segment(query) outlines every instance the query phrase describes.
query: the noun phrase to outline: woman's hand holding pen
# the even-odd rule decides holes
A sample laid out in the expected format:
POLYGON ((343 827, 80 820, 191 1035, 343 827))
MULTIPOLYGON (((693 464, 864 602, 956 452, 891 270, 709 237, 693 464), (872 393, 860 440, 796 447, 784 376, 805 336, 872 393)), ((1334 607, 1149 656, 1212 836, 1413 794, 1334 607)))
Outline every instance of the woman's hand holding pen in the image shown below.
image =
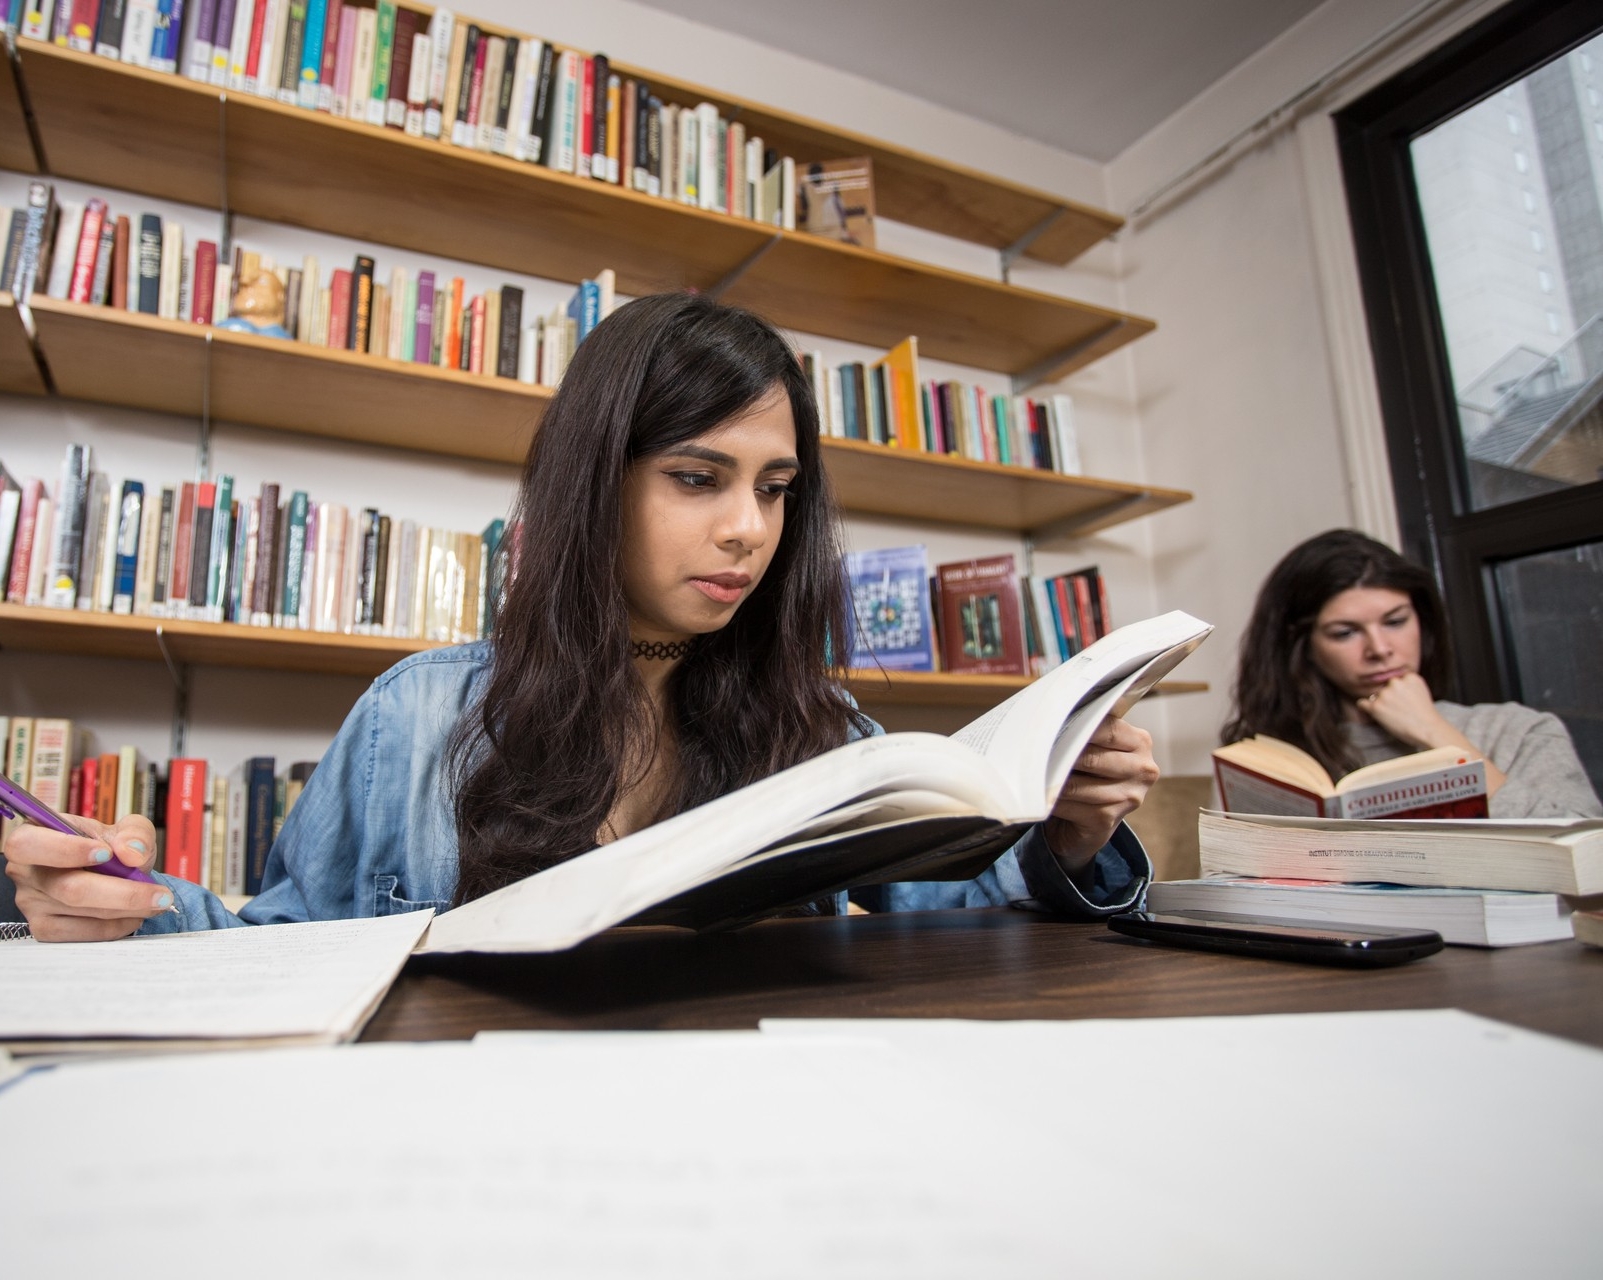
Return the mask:
POLYGON ((1044 827, 1049 849, 1072 878, 1079 879, 1088 874, 1098 851, 1105 846, 1120 822, 1140 805, 1160 774, 1152 753, 1152 737, 1145 731, 1116 718, 1109 718, 1095 731, 1066 782, 1044 827))
POLYGON ((148 871, 155 859, 156 840, 152 824, 145 817, 131 815, 110 826, 79 816, 67 820, 83 834, 70 835, 30 823, 18 823, 5 843, 6 871, 16 885, 16 903, 26 918, 33 936, 40 941, 105 941, 132 934, 147 919, 172 908, 172 895, 165 886, 98 873, 93 869, 114 859, 125 865, 148 871))

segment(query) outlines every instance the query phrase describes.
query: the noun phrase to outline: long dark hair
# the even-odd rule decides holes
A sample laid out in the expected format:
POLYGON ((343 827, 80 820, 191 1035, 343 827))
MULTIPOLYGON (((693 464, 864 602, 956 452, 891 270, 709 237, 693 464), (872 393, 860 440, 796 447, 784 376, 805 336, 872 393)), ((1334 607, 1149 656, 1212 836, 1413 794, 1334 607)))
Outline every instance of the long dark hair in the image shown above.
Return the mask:
POLYGON ((757 405, 777 387, 787 396, 795 426, 799 470, 785 499, 784 530, 766 574, 726 627, 699 640, 670 676, 666 706, 676 744, 675 772, 659 820, 838 746, 867 722, 843 694, 829 639, 846 635, 838 518, 821 459, 816 405, 796 355, 782 336, 758 316, 690 294, 666 294, 632 301, 601 323, 579 347, 527 456, 514 509, 515 567, 496 616, 490 672, 483 701, 458 723, 450 744, 459 852, 458 904, 591 849, 619 797, 639 781, 652 761, 640 759, 640 744, 657 742, 655 712, 631 661, 629 624, 622 585, 622 488, 629 465, 698 436, 757 405))
POLYGON ((1275 566, 1260 591, 1240 646, 1238 671, 1232 691, 1233 713, 1220 733, 1225 744, 1261 733, 1295 744, 1312 754, 1336 778, 1360 764, 1342 731, 1345 697, 1316 668, 1308 651, 1314 623, 1327 601, 1354 587, 1376 587, 1407 593, 1419 621, 1421 643, 1419 674, 1437 697, 1448 691, 1451 657, 1443 604, 1431 575, 1378 541, 1349 528, 1325 532, 1298 545, 1275 566))

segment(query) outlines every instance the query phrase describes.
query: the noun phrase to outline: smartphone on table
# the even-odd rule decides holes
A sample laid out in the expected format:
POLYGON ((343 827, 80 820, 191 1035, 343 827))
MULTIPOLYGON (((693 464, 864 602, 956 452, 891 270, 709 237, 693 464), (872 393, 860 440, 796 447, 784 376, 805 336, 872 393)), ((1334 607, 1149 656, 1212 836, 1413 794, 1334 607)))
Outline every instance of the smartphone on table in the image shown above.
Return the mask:
POLYGON ((1441 934, 1425 929, 1295 921, 1230 913, 1151 913, 1137 910, 1108 918, 1109 928, 1122 935, 1164 945, 1241 955, 1355 967, 1384 967, 1422 958, 1443 949, 1441 934))

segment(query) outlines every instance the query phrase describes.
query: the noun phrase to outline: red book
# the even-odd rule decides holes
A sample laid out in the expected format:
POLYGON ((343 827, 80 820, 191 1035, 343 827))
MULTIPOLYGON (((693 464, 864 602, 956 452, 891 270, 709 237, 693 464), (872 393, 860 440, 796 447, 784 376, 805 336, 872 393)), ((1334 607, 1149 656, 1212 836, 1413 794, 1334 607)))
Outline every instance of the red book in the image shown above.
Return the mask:
MULTIPOLYGON (((262 0, 258 0, 253 9, 252 21, 243 70, 244 88, 249 92, 256 92, 258 83, 258 72, 264 33, 264 22, 269 6, 262 0)), ((337 10, 339 0, 331 0, 329 10, 337 10)))
POLYGON ((98 23, 101 0, 58 0, 59 3, 70 5, 72 15, 66 43, 69 48, 91 54, 94 49, 94 38, 98 23))
POLYGON ((1075 573, 1071 578, 1078 623, 1087 643, 1093 642, 1099 635, 1096 625, 1088 581, 1084 573, 1075 573))
POLYGON ((1021 603, 1015 558, 1010 554, 937 566, 941 603, 941 631, 943 670, 993 674, 1028 675, 1021 614, 1021 603))
POLYGON ((216 277, 217 247, 214 242, 204 240, 197 243, 195 253, 192 316, 192 321, 197 324, 208 325, 213 324, 213 307, 216 277))
POLYGON ((37 507, 44 494, 44 485, 41 479, 30 479, 23 487, 14 542, 10 576, 5 597, 13 603, 25 603, 31 558, 36 542, 37 507))
POLYGON ((333 89, 337 74, 344 6, 343 0, 328 0, 325 17, 325 35, 319 81, 319 92, 317 100, 317 110, 332 111, 333 89))
POLYGON ((92 198, 86 204, 81 226, 80 238, 76 250, 68 297, 68 301, 88 303, 91 297, 101 235, 108 208, 104 199, 92 198))
POLYGON ((113 251, 110 273, 110 305, 117 309, 127 310, 127 293, 128 257, 131 228, 130 219, 123 214, 115 219, 113 251))
POLYGON ((385 126, 404 130, 411 70, 413 39, 418 32, 419 14, 407 8, 398 8, 395 19, 389 81, 386 87, 386 111, 385 126))
POLYGON ((489 37, 485 36, 480 38, 476 47, 470 81, 467 121, 466 122, 469 129, 468 144, 472 146, 476 138, 476 127, 479 121, 485 66, 488 51, 489 37))
POLYGON ((73 766, 70 770, 67 797, 67 803, 64 813, 81 816, 80 811, 82 803, 82 764, 73 766))
POLYGON ((1090 640, 1078 630, 1072 590, 1069 586, 1066 577, 1060 576, 1049 581, 1057 604, 1064 635, 1071 653, 1075 653, 1084 648, 1090 640))
POLYGON ((348 269, 340 268, 333 271, 331 285, 327 347, 335 349, 347 348, 352 280, 352 272, 348 269))
POLYGON ((166 601, 181 606, 186 604, 188 599, 196 496, 195 482, 183 482, 173 528, 170 575, 166 601))
POLYGON ((207 771, 206 761, 199 759, 175 759, 170 762, 166 817, 166 839, 163 867, 165 873, 203 884, 204 821, 207 771))
POLYGON ((581 176, 590 177, 594 121, 594 62, 592 58, 581 57, 581 81, 578 94, 580 116, 576 147, 577 173, 581 176))
POLYGON ((71 782, 72 791, 70 797, 71 811, 79 816, 95 818, 98 800, 99 758, 92 755, 86 757, 73 771, 71 782))
POLYGON ((473 299, 470 312, 469 364, 468 371, 475 374, 483 373, 484 343, 486 317, 484 296, 480 295, 473 299))
POLYGON ((119 778, 120 760, 118 753, 103 753, 98 760, 97 784, 94 815, 98 821, 110 825, 116 821, 116 796, 119 778))

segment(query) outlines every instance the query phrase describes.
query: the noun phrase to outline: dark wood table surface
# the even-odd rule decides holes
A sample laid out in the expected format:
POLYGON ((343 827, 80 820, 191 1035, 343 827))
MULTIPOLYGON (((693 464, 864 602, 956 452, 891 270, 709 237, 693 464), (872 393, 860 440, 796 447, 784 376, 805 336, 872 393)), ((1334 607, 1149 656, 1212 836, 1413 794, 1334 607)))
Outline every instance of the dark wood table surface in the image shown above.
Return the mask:
POLYGON ((1396 968, 1364 971, 1161 948, 1115 935, 1101 925, 1068 924, 1031 913, 1002 908, 768 921, 732 933, 701 935, 656 927, 612 930, 568 952, 541 956, 414 956, 365 1030, 364 1041, 462 1039, 484 1029, 750 1029, 763 1017, 953 1017, 987 1019, 1074 1019, 1453 1007, 1603 1048, 1603 952, 1572 941, 1494 950, 1455 947, 1396 968))

